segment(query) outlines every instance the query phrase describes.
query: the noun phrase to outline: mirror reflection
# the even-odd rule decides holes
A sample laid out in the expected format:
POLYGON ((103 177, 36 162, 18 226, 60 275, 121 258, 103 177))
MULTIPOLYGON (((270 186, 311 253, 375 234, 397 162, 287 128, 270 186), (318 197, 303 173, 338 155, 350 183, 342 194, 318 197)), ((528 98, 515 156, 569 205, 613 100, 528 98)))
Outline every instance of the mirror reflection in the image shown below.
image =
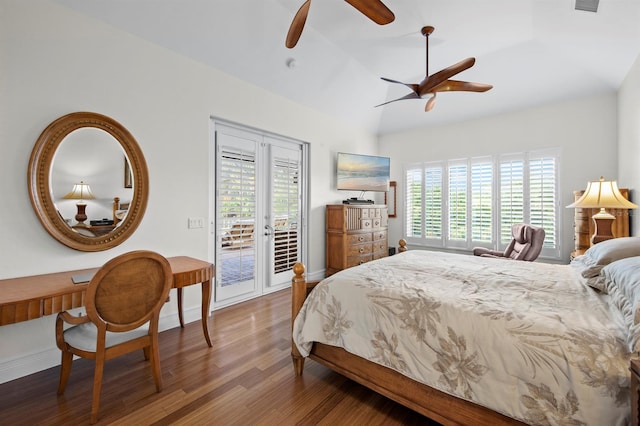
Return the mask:
POLYGON ((98 251, 110 249, 120 244, 131 236, 139 225, 145 212, 148 198, 148 172, 143 153, 132 134, 122 125, 110 117, 95 112, 74 112, 56 119, 44 129, 34 146, 29 163, 29 194, 35 214, 46 231, 59 242, 71 248, 82 251, 98 251))
POLYGON ((93 128, 80 128, 68 134, 56 150, 51 170, 50 182, 52 199, 61 217, 74 231, 89 237, 93 237, 109 233, 125 219, 133 192, 133 179, 129 162, 124 150, 115 138, 104 130, 93 128))

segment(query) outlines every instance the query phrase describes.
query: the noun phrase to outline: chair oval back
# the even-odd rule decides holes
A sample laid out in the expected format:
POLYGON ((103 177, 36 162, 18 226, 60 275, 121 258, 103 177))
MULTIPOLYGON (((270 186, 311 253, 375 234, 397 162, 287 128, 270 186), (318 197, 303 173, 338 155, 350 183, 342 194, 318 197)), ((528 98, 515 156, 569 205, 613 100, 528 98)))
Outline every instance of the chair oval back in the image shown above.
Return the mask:
POLYGON ((166 300, 173 281, 173 277, 169 263, 162 255, 151 251, 140 250, 123 254, 112 259, 103 265, 94 276, 88 286, 86 294, 86 303, 87 315, 92 322, 96 324, 104 323, 108 331, 121 332, 135 329, 157 316, 166 300))

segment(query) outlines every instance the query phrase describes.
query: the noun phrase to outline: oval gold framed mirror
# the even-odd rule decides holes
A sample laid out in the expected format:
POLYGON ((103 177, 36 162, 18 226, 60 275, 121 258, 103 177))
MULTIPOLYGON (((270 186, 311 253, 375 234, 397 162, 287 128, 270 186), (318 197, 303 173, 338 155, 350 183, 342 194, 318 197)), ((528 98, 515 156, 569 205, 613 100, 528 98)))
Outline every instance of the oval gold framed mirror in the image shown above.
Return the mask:
MULTIPOLYGON (((80 251, 101 251, 115 247, 129 238, 140 224, 147 205, 149 181, 147 165, 142 152, 136 140, 128 130, 112 118, 94 112, 74 112, 59 118, 51 123, 42 133, 36 142, 29 161, 28 175, 30 199, 36 215, 47 232, 62 244, 80 251), (71 149, 75 153, 74 160, 66 163, 96 164, 89 161, 77 160, 84 153, 99 157, 95 152, 96 144, 112 144, 119 146, 120 157, 119 170, 113 170, 109 173, 123 180, 121 186, 129 191, 126 212, 120 211, 120 197, 115 197, 113 191, 109 190, 110 194, 97 194, 91 193, 77 196, 76 190, 83 189, 85 171, 72 173, 74 184, 67 195, 61 195, 58 190, 54 191, 54 181, 60 181, 59 177, 53 180, 54 161, 64 163, 60 157, 62 151, 70 151, 69 147, 80 143, 81 149, 71 149), (105 213, 88 221, 85 212, 87 204, 84 200, 96 200, 109 205, 113 204, 113 220, 105 213), (57 203, 76 201, 77 212, 75 225, 72 218, 65 218, 57 203), (85 129, 95 129, 95 134, 87 136, 85 129), (60 149, 64 141, 66 150, 60 149)), ((113 152, 113 147, 108 147, 108 151, 113 152)))

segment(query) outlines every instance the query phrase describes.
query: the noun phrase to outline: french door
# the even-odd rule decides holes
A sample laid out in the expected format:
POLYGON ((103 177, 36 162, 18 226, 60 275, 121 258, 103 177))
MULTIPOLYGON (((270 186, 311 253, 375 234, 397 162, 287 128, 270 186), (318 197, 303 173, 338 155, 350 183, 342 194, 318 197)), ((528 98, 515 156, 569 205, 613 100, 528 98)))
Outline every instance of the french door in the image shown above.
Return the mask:
POLYGON ((290 285, 293 264, 302 260, 303 210, 303 162, 306 144, 225 123, 214 122, 215 148, 215 198, 214 202, 215 220, 213 243, 215 252, 216 280, 214 303, 216 307, 224 306, 284 288, 290 285))

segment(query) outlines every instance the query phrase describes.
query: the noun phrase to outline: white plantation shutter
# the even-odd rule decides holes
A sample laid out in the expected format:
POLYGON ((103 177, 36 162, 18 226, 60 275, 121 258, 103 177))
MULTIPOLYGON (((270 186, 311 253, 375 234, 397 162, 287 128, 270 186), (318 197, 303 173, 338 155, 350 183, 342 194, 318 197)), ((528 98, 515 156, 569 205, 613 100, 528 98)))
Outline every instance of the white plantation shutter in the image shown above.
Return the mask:
POLYGON ((529 223, 536 226, 542 227, 545 231, 545 236, 544 247, 553 248, 557 246, 556 241, 557 228, 556 219, 558 215, 557 208, 557 161, 555 157, 551 155, 537 155, 533 154, 530 158, 529 164, 530 194, 530 216, 529 223))
POLYGON ((455 162, 449 164, 448 169, 448 240, 466 240, 467 236, 467 164, 462 164, 455 162))
POLYGON ((220 197, 222 204, 221 210, 223 221, 228 222, 228 225, 232 225, 232 222, 243 221, 255 221, 256 195, 256 182, 255 175, 256 171, 255 160, 255 153, 246 151, 237 150, 234 152, 227 150, 222 150, 220 197))
POLYGON ((272 186, 274 229, 274 273, 290 270, 298 259, 298 224, 300 220, 299 202, 300 164, 296 159, 274 157, 272 173, 273 179, 272 186))
POLYGON ((507 244, 512 240, 511 228, 513 224, 524 222, 524 161, 521 157, 520 158, 504 159, 500 161, 500 181, 499 185, 500 191, 500 216, 499 227, 500 233, 499 244, 507 244))
POLYGON ((406 172, 405 186, 406 190, 405 207, 405 221, 406 235, 409 237, 422 237, 423 234, 422 229, 423 209, 422 202, 424 189, 422 179, 422 167, 409 169, 406 172))
POLYGON ((435 167, 427 167, 424 172, 425 190, 424 198, 425 212, 424 218, 425 232, 425 237, 441 239, 443 235, 443 183, 443 170, 441 166, 435 167))
POLYGON ((492 202, 493 174, 493 168, 491 159, 473 159, 471 167, 471 237, 472 241, 483 242, 492 242, 492 215, 493 206, 492 202))

